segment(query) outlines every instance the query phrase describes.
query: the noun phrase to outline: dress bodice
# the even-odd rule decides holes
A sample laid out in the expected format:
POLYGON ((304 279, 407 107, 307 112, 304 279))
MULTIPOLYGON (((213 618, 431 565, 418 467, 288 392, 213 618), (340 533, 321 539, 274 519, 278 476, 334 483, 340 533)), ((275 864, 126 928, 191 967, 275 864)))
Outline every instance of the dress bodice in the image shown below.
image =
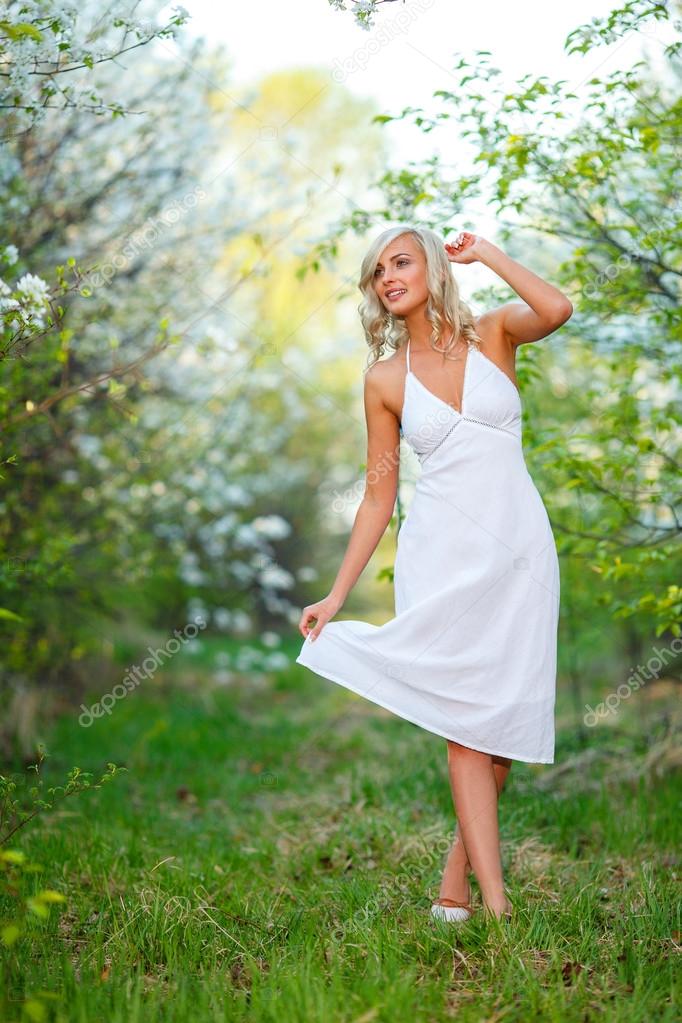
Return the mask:
POLYGON ((422 463, 445 442, 457 443, 457 433, 471 429, 488 431, 499 439, 515 439, 520 443, 522 435, 522 405, 519 391, 508 375, 478 349, 474 342, 469 342, 464 368, 461 410, 457 410, 433 393, 413 372, 410 365, 408 339, 406 355, 406 371, 403 406, 401 416, 401 432, 422 463))

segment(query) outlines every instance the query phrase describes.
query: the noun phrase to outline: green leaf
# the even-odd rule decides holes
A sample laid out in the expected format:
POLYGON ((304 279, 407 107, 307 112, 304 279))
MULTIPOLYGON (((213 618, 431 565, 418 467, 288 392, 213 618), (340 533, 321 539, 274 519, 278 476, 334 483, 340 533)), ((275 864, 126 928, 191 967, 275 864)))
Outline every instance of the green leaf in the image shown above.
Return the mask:
POLYGON ((31 897, 26 900, 26 905, 29 910, 36 915, 42 918, 45 918, 49 916, 49 909, 38 897, 31 897))
POLYGON ((26 1000, 23 1004, 23 1009, 27 1016, 36 1023, 42 1023, 47 1018, 45 1006, 41 1002, 34 998, 26 1000))
POLYGON ((46 903, 66 902, 66 897, 61 893, 50 889, 46 889, 39 892, 37 898, 46 903))
POLYGON ((0 608, 0 619, 3 619, 19 621, 25 621, 22 617, 16 614, 16 613, 5 608, 0 608))
POLYGON ((21 932, 20 928, 15 923, 11 923, 4 926, 0 932, 0 938, 5 946, 10 946, 15 943, 20 936, 21 932))
MULTIPOLYGON (((8 849, 10 850, 0 850, 0 861, 2 861, 13 864, 21 864, 25 862, 26 858, 26 854, 22 851, 8 849)), ((13 789, 16 786, 12 785, 13 789)))
POLYGON ((0 31, 4 33, 7 37, 13 40, 18 40, 22 38, 29 37, 38 42, 43 41, 43 34, 32 24, 23 22, 13 23, 5 21, 0 21, 0 31))

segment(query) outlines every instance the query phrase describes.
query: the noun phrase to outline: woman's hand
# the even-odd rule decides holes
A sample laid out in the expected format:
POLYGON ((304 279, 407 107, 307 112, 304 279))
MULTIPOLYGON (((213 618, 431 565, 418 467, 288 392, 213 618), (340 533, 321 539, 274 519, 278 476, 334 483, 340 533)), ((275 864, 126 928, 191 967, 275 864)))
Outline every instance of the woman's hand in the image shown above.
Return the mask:
POLYGON ((445 243, 446 255, 451 262, 462 264, 468 264, 480 260, 480 252, 481 244, 485 242, 481 237, 470 232, 462 231, 456 237, 454 243, 445 243))
POLYGON ((338 611, 342 605, 329 595, 320 601, 304 608, 299 623, 299 630, 306 640, 310 636, 311 642, 315 640, 325 625, 338 611), (317 620, 315 626, 310 626, 309 622, 313 619, 317 620))

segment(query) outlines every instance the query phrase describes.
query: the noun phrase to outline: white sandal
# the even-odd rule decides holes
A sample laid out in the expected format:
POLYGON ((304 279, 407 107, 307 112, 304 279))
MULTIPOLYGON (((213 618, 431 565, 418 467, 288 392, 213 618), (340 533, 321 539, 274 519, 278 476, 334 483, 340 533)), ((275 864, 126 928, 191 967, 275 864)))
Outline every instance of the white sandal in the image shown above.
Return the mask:
POLYGON ((458 923, 467 921, 473 916, 475 909, 471 903, 471 886, 469 881, 469 900, 464 902, 455 900, 445 897, 441 897, 432 904, 431 909, 431 913, 434 918, 449 922, 458 923))
POLYGON ((471 904, 450 899, 443 898, 432 904, 431 909, 431 913, 433 917, 447 922, 460 923, 466 922, 471 918, 475 911, 471 904))

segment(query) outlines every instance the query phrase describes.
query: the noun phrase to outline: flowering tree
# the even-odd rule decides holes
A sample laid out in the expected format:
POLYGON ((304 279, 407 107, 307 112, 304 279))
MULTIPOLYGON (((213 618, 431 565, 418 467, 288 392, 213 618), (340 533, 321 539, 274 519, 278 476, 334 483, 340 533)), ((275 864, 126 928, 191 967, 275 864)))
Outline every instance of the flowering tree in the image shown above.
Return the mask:
MULTIPOLYGON (((3 55, 13 78, 3 97, 13 105, 13 129, 0 156, 0 210, 10 244, 0 251, 0 355, 5 371, 0 403, 7 488, 0 540, 3 619, 21 622, 6 643, 5 667, 12 671, 58 678, 62 664, 88 649, 93 614, 104 617, 113 606, 107 594, 118 573, 125 584, 144 577, 156 555, 177 567, 182 551, 169 560, 166 537, 144 531, 139 502, 121 482, 130 476, 130 451, 160 429, 154 421, 139 422, 147 392, 175 394, 173 381, 162 373, 153 388, 142 368, 181 338, 170 329, 169 308, 188 323, 184 336, 200 344, 207 299, 195 289, 179 289, 174 264, 189 237, 196 271, 209 265, 231 219, 224 206, 228 191, 212 195, 213 230, 204 236, 195 215, 203 200, 196 183, 215 152, 205 111, 207 85, 188 89, 192 69, 177 63, 147 61, 146 74, 122 76, 114 57, 127 51, 127 65, 140 73, 145 66, 142 42, 168 35, 168 27, 135 26, 114 10, 106 20, 90 4, 49 17, 48 4, 13 4, 13 22, 4 22, 3 55), (128 531, 137 542, 112 555, 106 568, 102 538, 114 530, 128 531), (65 81, 78 74, 92 76, 90 97, 116 94, 116 103, 92 102, 65 81), (98 550, 99 570, 88 573, 81 559, 88 548, 98 550), (44 86, 47 72, 59 76, 59 97, 44 86), (55 54, 39 34, 49 32, 58 41, 55 54), (167 162, 165 138, 175 139, 173 161, 167 162), (127 42, 133 30, 138 43, 127 42)), ((178 617, 184 583, 178 576, 174 597, 178 617)))
MULTIPOLYGON (((50 301, 51 297, 48 286, 44 280, 36 275, 26 272, 16 281, 12 287, 0 278, 0 309, 6 333, 0 352, 0 358, 5 358, 20 351, 24 351, 46 326, 46 318, 50 310, 50 301)), ((15 245, 8 245, 0 254, 0 262, 9 269, 16 264, 18 259, 18 251, 15 245)))
MULTIPOLYGON (((310 549, 287 539, 316 532, 310 489, 328 477, 330 429, 312 379, 286 370, 278 355, 288 337, 309 318, 295 287, 296 254, 311 226, 305 222, 315 203, 306 166, 289 160, 283 169, 279 146, 267 141, 255 162, 233 154, 250 152, 234 111, 220 106, 223 57, 180 38, 182 60, 168 61, 139 48, 127 57, 128 74, 121 77, 115 62, 95 65, 98 91, 139 114, 115 117, 72 106, 46 112, 29 130, 14 136, 0 156, 0 211, 10 244, 1 252, 5 387, 0 393, 6 488, 0 531, 0 607, 4 607, 5 667, 14 678, 71 679, 86 656, 110 642, 108 622, 125 615, 163 630, 207 611, 212 627, 241 635, 263 624, 280 623, 299 607, 294 585, 304 579, 310 549), (273 293, 289 291, 284 305, 273 302, 273 293)), ((279 105, 289 90, 292 114, 299 110, 302 86, 334 109, 340 97, 299 75, 267 85, 279 105)), ((298 133, 299 152, 321 148, 312 128, 333 118, 316 119, 312 101, 287 129, 298 133)), ((318 304, 323 307, 339 285, 321 282, 318 304)), ((357 138, 356 107, 348 105, 348 130, 357 138)), ((326 133, 325 146, 333 159, 333 139, 326 133)))
POLYGON ((164 25, 131 17, 118 10, 103 19, 90 4, 91 19, 83 18, 89 4, 62 2, 57 6, 49 0, 8 0, 0 22, 0 107, 10 113, 5 115, 9 137, 28 130, 45 117, 47 110, 75 108, 98 114, 123 115, 126 111, 119 101, 104 97, 90 73, 96 66, 112 61, 156 39, 172 38, 177 30, 188 18, 187 12, 179 6, 164 25))

